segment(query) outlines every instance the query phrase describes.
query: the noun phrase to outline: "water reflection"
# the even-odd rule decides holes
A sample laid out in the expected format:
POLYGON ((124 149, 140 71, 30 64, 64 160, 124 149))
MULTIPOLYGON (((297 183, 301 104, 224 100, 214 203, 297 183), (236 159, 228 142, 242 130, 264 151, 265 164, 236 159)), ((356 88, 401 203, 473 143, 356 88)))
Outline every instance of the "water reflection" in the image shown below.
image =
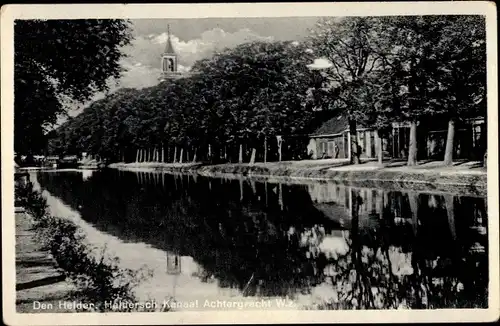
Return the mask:
POLYGON ((194 260, 197 268, 189 274, 205 283, 217 282, 218 287, 230 293, 239 293, 245 296, 310 296, 318 288, 328 289, 324 298, 328 300, 326 307, 334 309, 353 308, 373 309, 405 307, 414 308, 486 307, 488 278, 487 253, 487 219, 485 198, 476 197, 459 197, 409 192, 386 192, 379 189, 352 188, 330 183, 319 183, 312 185, 292 185, 207 178, 196 176, 110 171, 97 171, 84 181, 80 174, 69 172, 39 174, 38 179, 42 186, 80 212, 83 218, 99 229, 129 242, 144 242, 166 252, 167 274, 181 273, 184 259, 194 260))

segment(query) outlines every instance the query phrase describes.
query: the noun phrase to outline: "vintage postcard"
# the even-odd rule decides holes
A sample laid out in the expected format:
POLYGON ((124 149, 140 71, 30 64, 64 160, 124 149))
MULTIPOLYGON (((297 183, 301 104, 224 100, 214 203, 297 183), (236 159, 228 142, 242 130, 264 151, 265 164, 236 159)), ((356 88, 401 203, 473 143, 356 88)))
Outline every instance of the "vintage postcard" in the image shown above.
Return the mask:
POLYGON ((299 3, 72 5, 8 5, 1 8, 2 194, 3 314, 7 325, 64 325, 413 322, 494 321, 499 319, 498 107, 496 7, 491 1, 447 2, 299 3))

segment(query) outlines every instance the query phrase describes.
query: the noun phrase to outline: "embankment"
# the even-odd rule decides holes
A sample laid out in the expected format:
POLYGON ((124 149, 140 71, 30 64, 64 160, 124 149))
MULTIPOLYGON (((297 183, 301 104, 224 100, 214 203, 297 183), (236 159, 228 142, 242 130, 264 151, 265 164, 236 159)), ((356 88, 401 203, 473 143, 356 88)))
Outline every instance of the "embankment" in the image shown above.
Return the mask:
POLYGON ((294 183, 306 184, 312 182, 333 182, 345 185, 393 190, 407 190, 433 192, 443 192, 476 196, 485 196, 487 192, 487 174, 484 168, 472 168, 466 166, 441 167, 434 164, 423 164, 416 167, 398 166, 379 167, 373 162, 369 162, 356 166, 322 163, 309 162, 294 162, 243 164, 204 165, 200 163, 171 164, 165 163, 114 163, 108 167, 131 171, 161 171, 171 173, 198 174, 202 176, 224 178, 249 178, 259 181, 294 183))

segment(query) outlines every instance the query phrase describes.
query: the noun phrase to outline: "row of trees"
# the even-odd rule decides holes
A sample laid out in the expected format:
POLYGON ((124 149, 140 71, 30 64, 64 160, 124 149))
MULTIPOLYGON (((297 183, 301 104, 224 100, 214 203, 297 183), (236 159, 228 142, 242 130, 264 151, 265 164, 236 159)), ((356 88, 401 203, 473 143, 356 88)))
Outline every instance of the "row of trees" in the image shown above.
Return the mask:
MULTIPOLYGON (((392 122, 410 123, 408 165, 415 165, 417 160, 417 124, 423 120, 436 119, 449 120, 445 159, 446 164, 452 164, 455 124, 457 120, 485 115, 486 64, 485 21, 482 16, 399 16, 395 17, 376 17, 350 18, 339 21, 328 19, 320 21, 312 36, 313 46, 319 56, 328 58, 332 66, 328 72, 329 86, 324 90, 329 96, 325 96, 334 106, 342 109, 349 118, 351 134, 356 130, 356 121, 377 127, 381 137, 389 130, 392 122)), ((351 148, 358 148, 356 137, 352 137, 354 143, 351 148)), ((359 152, 352 158, 359 163, 359 152)), ((382 154, 379 150, 379 162, 382 154)))
MULTIPOLYGON (((189 152, 193 159, 208 155, 242 161, 245 146, 253 163, 258 148, 266 159, 269 140, 278 135, 308 134, 318 125, 315 107, 344 113, 348 118, 352 135, 358 123, 375 126, 382 138, 396 120, 410 125, 408 165, 415 165, 417 160, 417 130, 425 128, 424 124, 417 128, 419 122, 431 119, 445 119, 449 121, 445 160, 448 165, 452 162, 455 127, 457 121, 485 114, 486 63, 485 24, 484 18, 479 16, 401 16, 397 17, 352 17, 341 19, 321 19, 304 42, 255 42, 228 49, 196 63, 193 69, 197 74, 187 78, 162 83, 154 87, 140 90, 124 89, 90 105, 83 113, 57 130, 50 144, 50 150, 68 153, 86 151, 115 160, 138 160, 146 154, 164 160, 166 146, 170 162, 172 153, 189 152), (318 72, 307 67, 316 58, 327 58, 330 64, 328 69, 318 72)), ((353 163, 359 163, 359 153, 355 149, 352 156, 353 163)), ((352 137, 352 149, 358 148, 356 137, 352 137)))
POLYGON ((197 62, 193 68, 197 73, 190 77, 162 82, 156 86, 140 90, 122 89, 107 97, 91 104, 83 113, 56 130, 56 137, 49 143, 52 152, 76 153, 87 151, 115 160, 147 160, 157 159, 172 161, 172 155, 184 160, 210 156, 216 159, 243 159, 243 148, 247 149, 255 161, 256 149, 267 138, 279 135, 293 135, 308 133, 317 120, 313 112, 313 101, 308 91, 317 83, 316 74, 307 68, 307 64, 313 61, 313 55, 307 51, 307 43, 299 44, 293 42, 255 42, 241 45, 233 49, 228 49, 209 58, 197 62))

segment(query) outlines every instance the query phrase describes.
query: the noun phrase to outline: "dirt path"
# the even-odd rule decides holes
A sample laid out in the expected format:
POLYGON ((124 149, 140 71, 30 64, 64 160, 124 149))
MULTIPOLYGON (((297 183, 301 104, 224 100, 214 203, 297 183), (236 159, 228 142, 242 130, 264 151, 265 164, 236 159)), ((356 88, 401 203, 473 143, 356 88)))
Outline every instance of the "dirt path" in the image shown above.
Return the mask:
POLYGON ((43 250, 37 235, 33 229, 33 222, 31 216, 23 212, 15 212, 16 226, 16 312, 22 313, 46 312, 46 313, 69 312, 75 311, 64 307, 64 303, 71 301, 69 295, 73 287, 69 282, 65 281, 65 277, 58 269, 55 262, 48 252, 43 250), (45 309, 43 304, 46 304, 45 309))

